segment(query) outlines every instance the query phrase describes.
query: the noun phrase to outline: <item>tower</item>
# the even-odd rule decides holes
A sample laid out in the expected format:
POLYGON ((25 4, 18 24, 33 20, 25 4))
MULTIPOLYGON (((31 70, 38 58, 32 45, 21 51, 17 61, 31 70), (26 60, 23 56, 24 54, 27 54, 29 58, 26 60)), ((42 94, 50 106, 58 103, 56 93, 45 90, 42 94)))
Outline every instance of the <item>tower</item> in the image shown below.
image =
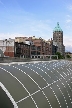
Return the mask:
POLYGON ((63 32, 59 24, 59 22, 57 22, 57 24, 53 31, 53 43, 56 47, 57 45, 57 52, 59 52, 63 55, 64 55, 65 49, 64 45, 63 44, 63 32))

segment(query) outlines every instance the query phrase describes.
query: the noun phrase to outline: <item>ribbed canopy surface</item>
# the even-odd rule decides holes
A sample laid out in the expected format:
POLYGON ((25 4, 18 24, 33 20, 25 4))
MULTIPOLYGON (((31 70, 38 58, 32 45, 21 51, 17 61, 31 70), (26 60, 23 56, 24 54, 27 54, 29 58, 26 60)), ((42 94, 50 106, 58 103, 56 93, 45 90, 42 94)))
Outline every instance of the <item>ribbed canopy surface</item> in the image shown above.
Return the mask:
POLYGON ((63 60, 59 61, 57 60, 55 61, 48 61, 29 63, 25 64, 27 63, 5 64, 0 64, 0 108, 68 108, 72 108, 72 62, 63 60), (3 95, 3 91, 7 93, 7 98, 4 93, 3 95), (10 102, 8 101, 11 100, 10 102), (2 92, 2 88, 3 90, 2 92), (4 102, 5 104, 3 104, 4 102), (10 105, 11 103, 11 107, 10 105), (3 106, 5 105, 5 107, 3 106), (13 106, 14 104, 14 107, 13 106))

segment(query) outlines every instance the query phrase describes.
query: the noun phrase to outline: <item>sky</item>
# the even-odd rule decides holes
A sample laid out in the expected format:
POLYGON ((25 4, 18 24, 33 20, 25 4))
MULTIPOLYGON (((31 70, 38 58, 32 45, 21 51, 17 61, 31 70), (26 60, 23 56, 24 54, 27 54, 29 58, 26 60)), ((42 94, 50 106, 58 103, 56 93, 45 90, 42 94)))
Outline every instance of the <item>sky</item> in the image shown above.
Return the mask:
POLYGON ((63 30, 64 44, 66 47, 66 51, 71 51, 72 53, 72 0, 40 0, 0 0, 0 39, 12 38, 16 37, 27 36, 31 36, 42 37, 42 38, 47 40, 51 38, 53 38, 53 30, 57 23, 58 21, 62 30, 63 30))

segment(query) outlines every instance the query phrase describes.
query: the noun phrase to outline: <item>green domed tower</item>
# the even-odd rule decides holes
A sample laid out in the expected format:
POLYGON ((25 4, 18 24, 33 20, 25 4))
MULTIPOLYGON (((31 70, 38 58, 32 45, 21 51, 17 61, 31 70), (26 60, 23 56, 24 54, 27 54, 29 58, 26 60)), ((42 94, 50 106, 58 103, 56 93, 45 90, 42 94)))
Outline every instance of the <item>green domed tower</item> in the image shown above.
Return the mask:
POLYGON ((59 53, 63 54, 63 49, 64 51, 63 46, 64 48, 63 41, 63 31, 60 26, 58 21, 57 24, 53 31, 53 41, 58 47, 58 48, 57 52, 61 52, 59 53))
POLYGON ((62 32, 62 30, 60 26, 59 27, 59 22, 57 22, 57 26, 54 28, 53 32, 62 32))
POLYGON ((57 22, 57 26, 54 28, 53 33, 53 40, 56 42, 61 44, 62 46, 63 42, 63 32, 59 24, 59 22, 57 22))

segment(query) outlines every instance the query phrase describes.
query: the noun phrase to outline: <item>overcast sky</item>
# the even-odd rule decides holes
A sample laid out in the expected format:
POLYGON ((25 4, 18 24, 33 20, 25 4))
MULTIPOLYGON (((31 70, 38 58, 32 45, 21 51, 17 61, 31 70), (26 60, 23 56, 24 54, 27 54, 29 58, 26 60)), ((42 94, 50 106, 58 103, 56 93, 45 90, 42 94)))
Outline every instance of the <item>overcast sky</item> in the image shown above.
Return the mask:
POLYGON ((35 35, 37 37, 41 37, 47 40, 48 39, 53 37, 53 30, 57 23, 58 21, 59 23, 61 28, 62 28, 64 36, 64 44, 66 47, 66 51, 72 51, 72 0, 40 0, 0 0, 0 39, 11 38, 9 37, 14 38, 16 36, 31 36, 35 35))

